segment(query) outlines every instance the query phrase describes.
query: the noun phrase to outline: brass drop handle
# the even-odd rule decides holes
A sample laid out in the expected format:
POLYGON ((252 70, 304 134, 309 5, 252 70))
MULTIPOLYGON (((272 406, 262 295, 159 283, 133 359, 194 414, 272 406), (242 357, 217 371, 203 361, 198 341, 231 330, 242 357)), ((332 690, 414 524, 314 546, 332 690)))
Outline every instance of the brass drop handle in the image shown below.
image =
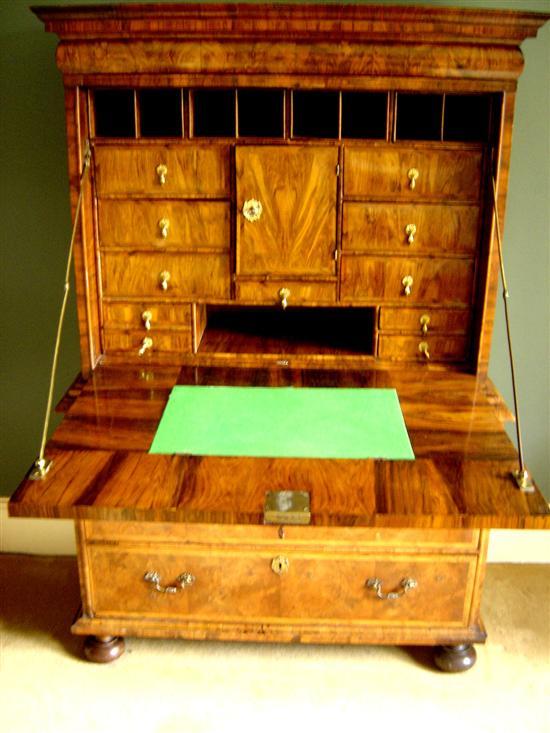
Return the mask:
POLYGON ((410 168, 407 174, 409 181, 409 185, 411 190, 414 190, 416 186, 416 182, 419 177, 420 174, 417 168, 410 168))
POLYGON ((403 290, 405 296, 410 296, 412 291, 413 281, 413 277, 410 275, 406 275, 402 280, 402 285, 404 289, 404 292, 403 290))
POLYGON ((418 586, 418 582, 413 578, 403 578, 400 583, 401 590, 384 593, 382 590, 382 581, 378 578, 374 578, 369 578, 366 583, 366 587, 375 591, 377 597, 382 600, 397 600, 418 586))
POLYGON ((174 585, 162 585, 160 573, 156 571, 150 571, 145 573, 144 577, 144 581, 151 584, 156 591, 160 593, 173 594, 183 590, 187 587, 194 584, 195 578, 191 573, 185 572, 181 574, 177 577, 174 585))
POLYGON ((169 271, 162 271, 159 275, 159 280, 161 289, 165 291, 168 289, 168 284, 171 278, 171 275, 169 271))
POLYGON ((159 164, 156 169, 156 173, 158 177, 158 181, 161 186, 165 185, 168 172, 168 167, 164 164, 159 164))
POLYGON ((242 209, 242 214, 246 220, 252 223, 258 221, 262 215, 263 209, 261 202, 255 199, 249 199, 244 202, 242 209))
POLYGON ((418 351, 424 356, 426 360, 430 360, 431 356, 430 357, 429 347, 428 343, 425 341, 423 341, 419 343, 418 347, 418 351))
POLYGON ((278 292, 279 297, 281 306, 284 311, 288 305, 288 300, 291 294, 291 290, 283 286, 278 292))
POLYGON ((168 218, 163 218, 158 221, 158 226, 160 230, 161 237, 165 240, 168 236, 170 226, 170 222, 168 218))
POLYGON ((407 236, 407 240, 409 245, 412 245, 414 242, 414 238, 417 232, 417 228, 416 225, 411 223, 412 224, 407 224, 405 228, 405 233, 407 236))
POLYGON ((287 557, 283 556, 278 556, 273 558, 271 564, 271 568, 274 573, 278 575, 282 575, 288 572, 289 568, 289 561, 287 557))
POLYGON ((422 314, 420 318, 420 322, 422 333, 424 334, 428 333, 428 327, 430 323, 430 316, 427 314, 422 314))
POLYGON ((153 346, 153 342, 152 338, 148 337, 144 337, 142 341, 141 346, 138 352, 139 356, 143 356, 147 350, 151 349, 153 346))
POLYGON ((149 331, 151 328, 151 323, 153 316, 151 311, 150 310, 146 310, 142 312, 141 317, 145 329, 149 331))

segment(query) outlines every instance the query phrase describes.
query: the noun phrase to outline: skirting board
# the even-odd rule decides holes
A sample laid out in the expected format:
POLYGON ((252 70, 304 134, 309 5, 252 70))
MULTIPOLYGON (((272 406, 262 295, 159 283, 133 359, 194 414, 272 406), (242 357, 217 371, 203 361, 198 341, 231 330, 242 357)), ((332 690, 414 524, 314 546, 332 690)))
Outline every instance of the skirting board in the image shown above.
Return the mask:
MULTIPOLYGON (((73 555, 76 551, 73 524, 71 520, 11 518, 8 515, 8 497, 0 497, 0 552, 45 555, 73 555)), ((488 562, 503 563, 550 563, 550 532, 542 530, 491 530, 488 554, 488 562)))

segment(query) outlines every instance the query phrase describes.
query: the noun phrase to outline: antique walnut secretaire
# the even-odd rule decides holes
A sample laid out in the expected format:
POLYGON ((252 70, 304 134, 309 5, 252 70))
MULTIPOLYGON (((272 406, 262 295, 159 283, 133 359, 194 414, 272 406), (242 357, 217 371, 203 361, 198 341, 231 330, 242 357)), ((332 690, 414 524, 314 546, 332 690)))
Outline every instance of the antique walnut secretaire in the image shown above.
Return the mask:
MULTIPOLYGON (((45 449, 49 464, 24 481, 9 504, 12 516, 73 517, 77 531, 82 607, 73 632, 86 635, 89 659, 106 662, 121 655, 124 635, 269 641, 420 644, 437 647, 436 661, 443 670, 467 669, 476 660, 472 644, 486 639, 479 612, 489 529, 550 527, 549 507, 535 485, 517 480, 518 456, 502 425, 511 415, 486 377, 499 274, 499 235, 506 195, 516 83, 523 64, 519 43, 534 34, 547 17, 528 13, 405 7, 242 5, 127 5, 34 9, 60 41, 56 58, 64 80, 82 373, 60 405, 66 415, 45 449), (281 455, 178 452, 149 452, 172 388, 176 386, 279 390, 276 398, 305 389, 337 398, 345 390, 396 390, 415 458, 323 454, 281 455)), ((298 442, 302 429, 281 408, 276 432, 298 442)), ((245 427, 237 409, 234 433, 245 427)))

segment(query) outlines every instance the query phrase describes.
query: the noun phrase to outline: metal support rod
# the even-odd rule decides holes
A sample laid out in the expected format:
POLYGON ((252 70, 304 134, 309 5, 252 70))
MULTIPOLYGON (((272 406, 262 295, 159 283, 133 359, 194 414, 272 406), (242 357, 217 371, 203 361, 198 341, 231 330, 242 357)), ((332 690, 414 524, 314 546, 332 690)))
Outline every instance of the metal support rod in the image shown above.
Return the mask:
POLYGON ((66 267, 64 283, 64 291, 56 335, 45 416, 41 442, 38 456, 29 475, 30 480, 42 479, 47 474, 53 462, 45 458, 45 449, 51 416, 54 389, 62 331, 70 287, 70 275, 75 239, 80 216, 83 194, 83 184, 89 170, 91 155, 88 139, 85 148, 82 168, 79 180, 79 193, 76 206, 66 267))
POLYGON ((513 472, 513 476, 519 488, 526 492, 532 492, 535 486, 525 466, 524 459, 517 386, 510 323, 508 304, 509 295, 504 265, 502 243, 499 218, 495 177, 492 176, 493 207, 500 271, 503 289, 502 294, 503 298, 507 343, 508 349, 512 386, 519 466, 519 470, 513 472))

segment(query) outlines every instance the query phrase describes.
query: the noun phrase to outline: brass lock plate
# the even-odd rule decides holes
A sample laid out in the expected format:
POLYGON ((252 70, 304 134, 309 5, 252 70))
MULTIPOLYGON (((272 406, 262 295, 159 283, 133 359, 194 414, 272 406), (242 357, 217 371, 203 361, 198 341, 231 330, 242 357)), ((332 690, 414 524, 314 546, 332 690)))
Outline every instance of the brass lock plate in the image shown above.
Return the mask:
POLYGON ((301 491, 282 490, 266 492, 264 507, 264 524, 297 525, 304 525, 309 524, 311 519, 310 504, 310 497, 309 492, 301 491))

